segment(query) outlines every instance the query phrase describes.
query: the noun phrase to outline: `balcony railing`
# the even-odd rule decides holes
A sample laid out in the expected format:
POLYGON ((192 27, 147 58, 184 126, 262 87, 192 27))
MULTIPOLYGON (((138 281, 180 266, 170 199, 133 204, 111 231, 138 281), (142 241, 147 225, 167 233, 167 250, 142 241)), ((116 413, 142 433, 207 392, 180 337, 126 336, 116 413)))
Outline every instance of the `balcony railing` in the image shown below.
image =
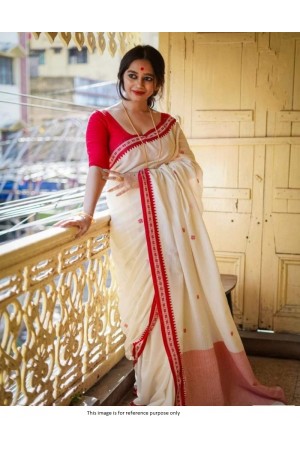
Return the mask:
POLYGON ((14 241, 0 247, 0 405, 68 405, 72 397, 88 389, 124 356, 123 344, 124 340, 120 325, 116 284, 110 255, 109 234, 109 215, 105 212, 99 214, 87 234, 81 238, 74 240, 75 229, 65 229, 54 227, 43 232, 14 241))

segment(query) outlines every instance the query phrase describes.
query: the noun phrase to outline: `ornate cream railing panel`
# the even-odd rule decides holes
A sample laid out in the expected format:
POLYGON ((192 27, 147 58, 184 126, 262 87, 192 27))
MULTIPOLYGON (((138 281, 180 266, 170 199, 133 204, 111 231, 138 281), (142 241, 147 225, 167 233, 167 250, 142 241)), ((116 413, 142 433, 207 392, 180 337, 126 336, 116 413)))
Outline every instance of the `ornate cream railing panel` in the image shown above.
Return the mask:
POLYGON ((101 213, 85 237, 74 240, 75 229, 55 228, 0 246, 0 405, 60 405, 69 404, 71 398, 79 392, 83 392, 91 386, 122 358, 124 354, 123 345, 124 337, 120 328, 117 293, 110 256, 109 235, 109 215, 101 213))

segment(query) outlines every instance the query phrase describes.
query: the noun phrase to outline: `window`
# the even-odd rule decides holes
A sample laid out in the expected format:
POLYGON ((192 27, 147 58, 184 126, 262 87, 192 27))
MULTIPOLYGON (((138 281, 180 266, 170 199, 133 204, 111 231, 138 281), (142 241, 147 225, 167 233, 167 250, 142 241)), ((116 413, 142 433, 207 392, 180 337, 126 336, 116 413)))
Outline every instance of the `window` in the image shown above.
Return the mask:
POLYGON ((73 48, 69 49, 68 54, 68 60, 69 64, 86 64, 87 62, 87 49, 85 46, 80 52, 77 48, 73 48))
POLYGON ((8 57, 4 57, 0 56, 0 84, 7 85, 12 85, 14 84, 13 75, 13 59, 8 57))
POLYGON ((45 50, 32 50, 31 49, 29 57, 30 56, 29 60, 30 64, 30 76, 31 78, 35 78, 39 76, 39 66, 45 64, 45 50))
POLYGON ((40 65, 44 65, 45 63, 45 50, 31 50, 30 53, 30 58, 36 60, 39 66, 40 65))
POLYGON ((45 50, 41 50, 40 52, 39 50, 38 60, 38 64, 40 65, 44 65, 45 63, 45 50))
POLYGON ((60 54, 62 50, 62 48, 58 47, 54 47, 53 50, 54 54, 60 54))

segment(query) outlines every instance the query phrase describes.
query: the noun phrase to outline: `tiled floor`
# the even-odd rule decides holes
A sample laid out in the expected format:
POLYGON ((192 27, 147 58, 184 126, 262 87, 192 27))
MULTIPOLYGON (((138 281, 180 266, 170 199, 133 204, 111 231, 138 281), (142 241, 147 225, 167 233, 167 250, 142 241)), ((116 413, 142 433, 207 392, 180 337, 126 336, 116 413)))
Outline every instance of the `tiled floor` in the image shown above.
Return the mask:
MULTIPOLYGON (((268 358, 256 356, 249 356, 249 359, 254 372, 258 380, 263 384, 271 386, 279 385, 283 388, 287 399, 288 405, 300 406, 300 360, 292 360, 273 358, 268 358)), ((129 392, 118 405, 121 406, 128 406, 130 402, 135 398, 131 391, 129 392)))
POLYGON ((260 357, 256 356, 249 356, 250 363, 257 378, 262 384, 273 386, 278 385, 282 387, 285 393, 287 399, 288 405, 293 405, 300 406, 300 360, 292 360, 260 357))

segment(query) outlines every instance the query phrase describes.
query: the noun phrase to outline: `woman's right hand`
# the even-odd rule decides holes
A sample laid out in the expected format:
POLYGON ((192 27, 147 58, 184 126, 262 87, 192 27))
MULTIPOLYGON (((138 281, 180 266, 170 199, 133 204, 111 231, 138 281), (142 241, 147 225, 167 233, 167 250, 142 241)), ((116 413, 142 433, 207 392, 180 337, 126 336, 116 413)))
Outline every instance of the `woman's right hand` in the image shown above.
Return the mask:
POLYGON ((58 222, 54 224, 54 226, 67 228, 76 227, 78 228, 78 232, 75 236, 75 238, 81 237, 83 235, 88 231, 92 222, 92 218, 88 216, 81 215, 77 215, 72 218, 63 220, 58 222))

